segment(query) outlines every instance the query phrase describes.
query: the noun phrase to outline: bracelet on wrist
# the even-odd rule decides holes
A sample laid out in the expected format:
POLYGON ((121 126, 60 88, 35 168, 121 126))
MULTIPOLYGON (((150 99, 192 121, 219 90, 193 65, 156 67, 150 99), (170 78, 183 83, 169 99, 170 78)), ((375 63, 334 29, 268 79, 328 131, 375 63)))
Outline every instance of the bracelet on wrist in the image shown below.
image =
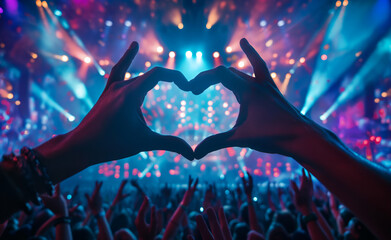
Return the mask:
POLYGON ((303 220, 304 225, 306 225, 310 222, 314 221, 318 221, 316 220, 318 219, 315 213, 310 213, 307 215, 303 216, 302 220, 303 220))
POLYGON ((31 211, 27 203, 31 201, 33 203, 39 205, 40 203, 40 199, 38 194, 46 193, 52 196, 53 189, 53 185, 47 173, 46 167, 42 165, 36 152, 24 146, 20 151, 21 155, 17 156, 12 153, 8 155, 4 155, 0 164, 0 187, 8 194, 7 198, 1 198, 0 204, 4 206, 13 206, 28 213, 31 211))
POLYGON ((71 221, 70 217, 69 217, 63 216, 65 217, 60 217, 56 218, 53 222, 53 226, 57 226, 59 224, 70 224, 71 222, 71 221))

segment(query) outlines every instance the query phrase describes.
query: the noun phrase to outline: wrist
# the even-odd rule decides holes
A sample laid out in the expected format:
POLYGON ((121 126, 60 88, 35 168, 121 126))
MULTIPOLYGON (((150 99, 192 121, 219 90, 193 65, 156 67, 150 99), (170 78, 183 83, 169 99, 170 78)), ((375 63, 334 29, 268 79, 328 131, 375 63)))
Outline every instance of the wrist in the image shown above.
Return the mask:
POLYGON ((71 132, 61 135, 55 137, 39 146, 33 150, 38 153, 39 159, 43 165, 47 168, 48 174, 51 180, 55 183, 57 183, 71 175, 89 166, 90 165, 88 161, 92 157, 93 150, 88 155, 88 148, 84 147, 86 145, 79 142, 74 135, 73 130, 71 132))

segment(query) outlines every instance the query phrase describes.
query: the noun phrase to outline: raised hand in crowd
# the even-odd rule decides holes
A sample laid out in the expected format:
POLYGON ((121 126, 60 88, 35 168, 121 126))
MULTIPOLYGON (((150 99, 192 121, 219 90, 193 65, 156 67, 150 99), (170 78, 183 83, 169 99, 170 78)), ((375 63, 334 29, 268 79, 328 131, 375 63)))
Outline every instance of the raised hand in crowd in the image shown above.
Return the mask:
POLYGON ((173 239, 176 233, 180 226, 181 221, 185 216, 187 219, 186 212, 186 211, 193 198, 195 192, 197 188, 198 182, 198 178, 194 180, 190 175, 189 177, 188 184, 188 188, 185 193, 182 199, 182 200, 174 213, 170 219, 166 228, 163 238, 165 240, 169 239, 173 239))
POLYGON ((217 218, 216 213, 213 208, 207 208, 206 212, 211 230, 213 232, 210 232, 206 223, 204 219, 201 215, 196 216, 197 227, 201 235, 203 240, 231 240, 232 236, 230 232, 227 220, 224 211, 222 207, 220 207, 218 211, 220 222, 217 218))
POLYGON ((313 185, 312 178, 311 174, 307 170, 308 177, 307 177, 304 169, 302 169, 302 175, 300 178, 300 187, 298 187, 296 183, 292 180, 291 181, 292 196, 293 202, 296 208, 303 216, 303 221, 306 225, 310 236, 312 240, 317 240, 321 239, 327 240, 328 238, 326 234, 323 231, 320 225, 319 225, 317 216, 312 210, 313 185))
POLYGON ((102 205, 103 207, 103 200, 100 192, 103 184, 103 182, 98 182, 98 180, 95 184, 95 188, 90 196, 86 193, 85 195, 87 199, 87 203, 92 215, 96 218, 98 226, 99 231, 98 234, 98 239, 103 240, 109 240, 113 239, 113 236, 107 220, 102 205))
POLYGON ((247 170, 247 180, 245 173, 242 178, 242 179, 244 191, 246 195, 247 199, 248 209, 249 219, 250 225, 250 229, 262 234, 263 232, 262 228, 258 222, 255 209, 253 203, 253 199, 252 195, 253 189, 253 179, 250 173, 247 170))
POLYGON ((145 196, 142 204, 139 210, 135 221, 135 225, 137 229, 138 233, 138 239, 142 240, 146 240, 153 239, 158 233, 158 232, 156 206, 149 207, 150 203, 150 200, 145 196), (150 222, 149 225, 146 221, 146 216, 147 212, 150 208, 150 222))
POLYGON ((121 184, 113 201, 108 209, 106 213, 106 217, 109 222, 111 221, 111 219, 113 212, 114 209, 117 205, 120 202, 124 199, 130 196, 131 194, 129 193, 125 194, 124 195, 123 190, 128 181, 127 180, 123 180, 121 183, 121 184))
POLYGON ((53 196, 50 196, 45 194, 40 196, 44 205, 54 213, 54 216, 41 226, 36 233, 36 236, 40 236, 44 232, 53 225, 56 229, 56 240, 72 240, 71 226, 70 228, 71 219, 69 217, 67 202, 61 193, 60 184, 57 184, 53 196))

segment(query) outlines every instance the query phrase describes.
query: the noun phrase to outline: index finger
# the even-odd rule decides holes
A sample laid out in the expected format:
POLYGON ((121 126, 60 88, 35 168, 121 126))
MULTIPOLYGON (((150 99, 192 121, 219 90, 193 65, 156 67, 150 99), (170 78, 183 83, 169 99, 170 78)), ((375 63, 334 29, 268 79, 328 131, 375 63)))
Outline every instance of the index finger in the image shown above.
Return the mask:
POLYGON ((219 67, 209 70, 202 72, 189 82, 193 94, 199 95, 208 88, 213 85, 220 83, 225 87, 234 92, 236 92, 243 84, 244 80, 233 72, 229 70, 223 66, 219 66, 219 67))
POLYGON ((201 215, 197 215, 199 216, 196 216, 196 221, 198 229, 199 230, 203 240, 214 240, 213 236, 212 235, 207 226, 205 221, 201 215))
POLYGON ((255 49, 254 48, 244 37, 240 41, 240 45, 243 51, 246 55, 250 62, 253 67, 254 72, 257 77, 261 77, 266 74, 269 74, 269 72, 266 64, 255 49))
POLYGON ((219 224, 218 221, 215 211, 211 208, 208 208, 206 212, 207 212, 208 220, 209 220, 209 224, 211 228, 213 235, 215 239, 224 239, 223 236, 223 234, 219 224))
POLYGON ((146 94, 149 91, 154 88, 159 81, 170 82, 174 82, 180 89, 184 91, 188 91, 190 90, 189 83, 185 77, 182 73, 176 70, 173 70, 160 67, 154 67, 154 68, 147 72, 141 76, 137 77, 134 81, 134 84, 136 84, 138 89, 139 89, 142 94, 146 94))

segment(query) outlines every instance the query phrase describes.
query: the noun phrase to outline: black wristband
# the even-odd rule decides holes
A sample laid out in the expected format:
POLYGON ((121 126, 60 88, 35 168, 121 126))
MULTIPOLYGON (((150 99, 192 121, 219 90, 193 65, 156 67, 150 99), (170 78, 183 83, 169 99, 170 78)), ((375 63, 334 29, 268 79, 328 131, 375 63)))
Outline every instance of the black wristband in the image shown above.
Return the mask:
POLYGON ((64 224, 62 223, 70 224, 71 222, 71 221, 70 217, 59 217, 57 218, 53 221, 53 225, 56 226, 59 224, 64 224))
POLYGON ((312 221, 316 221, 318 219, 315 213, 311 213, 309 214, 305 216, 304 215, 302 219, 304 224, 305 225, 306 225, 310 222, 312 221))

